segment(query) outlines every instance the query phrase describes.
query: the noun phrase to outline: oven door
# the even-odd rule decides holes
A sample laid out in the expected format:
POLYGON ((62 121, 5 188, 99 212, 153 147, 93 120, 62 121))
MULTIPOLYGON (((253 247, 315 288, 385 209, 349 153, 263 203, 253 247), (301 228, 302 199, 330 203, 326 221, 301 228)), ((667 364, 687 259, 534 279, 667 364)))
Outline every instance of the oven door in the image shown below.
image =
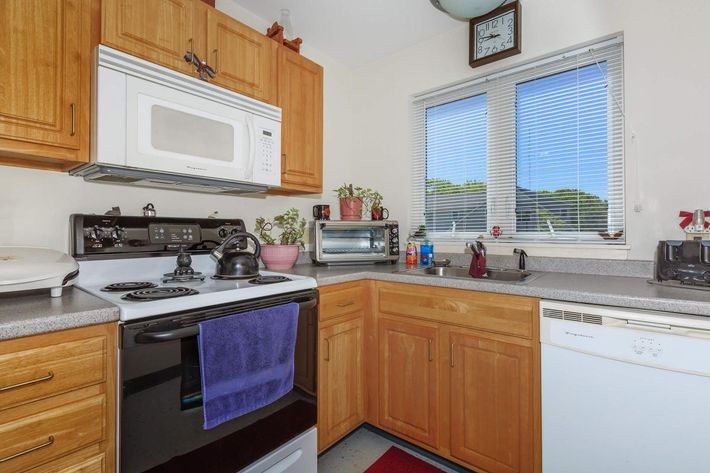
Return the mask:
POLYGON ((214 473, 235 473, 316 426, 316 379, 317 291, 311 290, 225 306, 215 307, 124 325, 122 331, 121 367, 120 438, 120 471, 124 473, 153 472, 185 473, 199 471, 214 473), (209 430, 204 430, 197 334, 197 324, 202 320, 281 304, 298 301, 300 308, 295 357, 294 389, 276 402, 209 430))
POLYGON ((256 132, 252 115, 240 109, 132 76, 127 76, 126 81, 126 166, 165 172, 248 182, 253 181, 254 156, 256 149, 256 132))
POLYGON ((366 225, 346 222, 315 222, 318 226, 316 242, 317 261, 324 263, 338 263, 384 261, 389 258, 390 237, 389 230, 385 223, 372 221, 366 225))

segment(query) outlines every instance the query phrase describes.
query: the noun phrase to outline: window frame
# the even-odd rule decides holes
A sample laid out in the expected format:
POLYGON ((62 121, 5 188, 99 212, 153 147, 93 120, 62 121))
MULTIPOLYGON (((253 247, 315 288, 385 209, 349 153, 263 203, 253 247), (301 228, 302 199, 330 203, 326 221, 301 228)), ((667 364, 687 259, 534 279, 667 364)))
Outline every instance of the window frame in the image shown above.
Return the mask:
POLYGON ((488 109, 486 123, 488 129, 487 142, 487 227, 485 232, 427 232, 428 237, 433 240, 455 242, 468 240, 482 236, 486 237, 491 225, 501 225, 505 232, 499 242, 530 242, 544 244, 625 245, 627 240, 625 207, 625 172, 623 82, 623 36, 618 35, 537 59, 483 76, 429 91, 412 97, 412 210, 410 228, 413 233, 419 225, 426 223, 426 184, 427 170, 426 147, 426 108, 485 93, 488 109), (608 128, 607 147, 607 164, 609 185, 608 208, 610 230, 619 224, 625 232, 618 240, 605 240, 597 232, 526 232, 516 233, 517 168, 516 129, 517 110, 516 105, 516 84, 596 64, 607 62, 607 71, 618 71, 617 73, 604 75, 607 87, 608 128), (607 55, 598 61, 595 51, 618 50, 618 54, 607 55), (619 195, 611 193, 612 187, 621 191, 619 195), (504 177, 497 174, 504 171, 509 172, 504 177), (565 67, 573 60, 574 66, 565 67), (620 180, 621 184, 611 184, 620 180))

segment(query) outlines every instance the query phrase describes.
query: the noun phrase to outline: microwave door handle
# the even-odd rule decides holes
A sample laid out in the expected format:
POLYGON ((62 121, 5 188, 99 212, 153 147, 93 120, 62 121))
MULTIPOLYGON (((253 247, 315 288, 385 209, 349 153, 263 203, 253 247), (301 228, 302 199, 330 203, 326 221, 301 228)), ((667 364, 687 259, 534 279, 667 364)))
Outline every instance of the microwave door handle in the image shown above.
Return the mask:
POLYGON ((245 170, 245 178, 249 179, 253 179, 253 169, 254 167, 256 146, 255 129, 253 122, 253 116, 250 114, 248 114, 245 121, 246 125, 249 142, 249 160, 247 166, 245 170))

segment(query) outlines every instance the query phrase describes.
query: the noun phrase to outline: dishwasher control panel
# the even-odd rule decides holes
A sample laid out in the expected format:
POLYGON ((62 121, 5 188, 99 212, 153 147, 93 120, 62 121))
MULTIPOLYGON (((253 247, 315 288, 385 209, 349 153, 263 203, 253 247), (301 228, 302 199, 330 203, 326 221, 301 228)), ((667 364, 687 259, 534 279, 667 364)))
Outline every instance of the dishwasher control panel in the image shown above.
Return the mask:
POLYGON ((652 336, 641 336, 636 338, 635 338, 631 347, 634 353, 641 356, 646 355, 657 359, 663 351, 662 343, 652 336))

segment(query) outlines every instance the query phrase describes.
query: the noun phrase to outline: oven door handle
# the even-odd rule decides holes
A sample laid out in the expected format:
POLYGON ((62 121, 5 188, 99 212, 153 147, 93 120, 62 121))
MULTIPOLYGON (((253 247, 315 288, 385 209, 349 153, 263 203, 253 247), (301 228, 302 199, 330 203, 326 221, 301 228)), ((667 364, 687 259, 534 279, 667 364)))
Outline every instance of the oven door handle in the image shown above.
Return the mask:
MULTIPOLYGON (((189 326, 161 332, 141 332, 135 335, 135 342, 141 344, 147 344, 164 342, 182 339, 198 335, 199 331, 199 324, 189 326)), ((299 303, 299 311, 309 310, 315 308, 317 304, 317 299, 309 299, 299 303)))

